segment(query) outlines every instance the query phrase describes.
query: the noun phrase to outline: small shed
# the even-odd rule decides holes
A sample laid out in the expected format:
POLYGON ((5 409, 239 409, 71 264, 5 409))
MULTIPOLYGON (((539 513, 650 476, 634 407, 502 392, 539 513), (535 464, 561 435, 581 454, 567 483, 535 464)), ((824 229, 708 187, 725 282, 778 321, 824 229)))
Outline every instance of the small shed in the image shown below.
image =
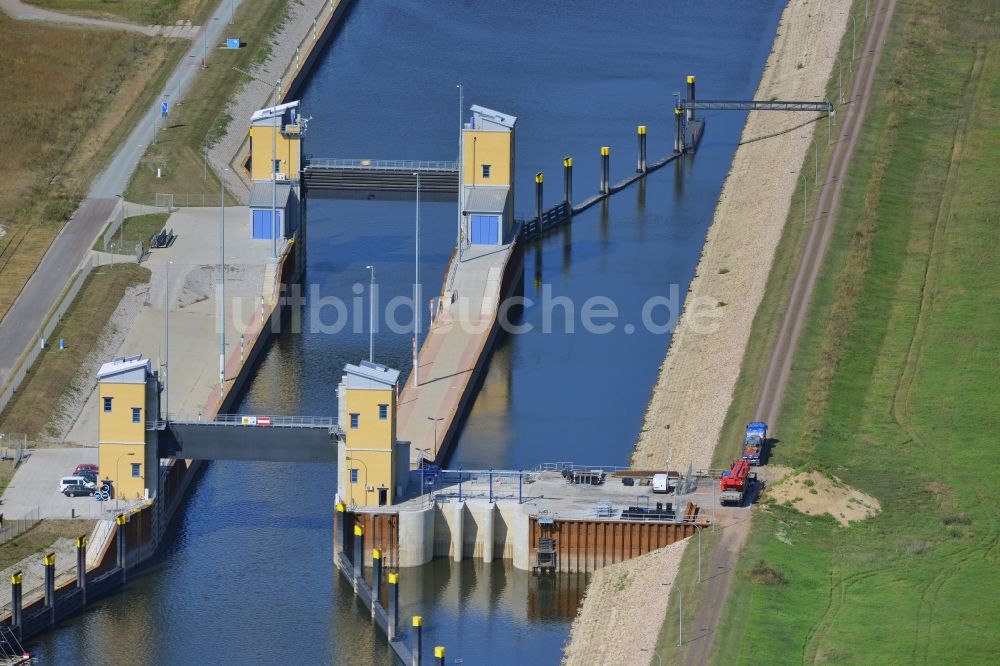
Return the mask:
POLYGON ((263 181, 255 181, 252 186, 249 204, 251 220, 251 238, 256 239, 272 239, 273 230, 276 230, 279 238, 288 238, 294 231, 298 222, 298 206, 296 193, 290 183, 263 181), (276 213, 276 220, 272 224, 272 204, 276 213))
POLYGON ((467 187, 463 207, 463 214, 466 218, 471 244, 492 245, 503 245, 508 234, 507 226, 509 197, 510 188, 506 186, 467 187))

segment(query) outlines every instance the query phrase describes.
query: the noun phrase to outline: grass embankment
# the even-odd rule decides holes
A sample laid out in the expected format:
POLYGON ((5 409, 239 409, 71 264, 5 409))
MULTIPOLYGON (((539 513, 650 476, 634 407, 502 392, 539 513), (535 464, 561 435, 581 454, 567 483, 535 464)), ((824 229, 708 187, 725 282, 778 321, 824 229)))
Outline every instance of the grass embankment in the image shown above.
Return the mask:
POLYGON ((122 32, 56 26, 35 22, 15 22, 0 12, 0 85, 8 111, 0 122, 0 145, 6 147, 0 165, 0 242, 0 318, 8 310, 52 242, 87 191, 87 186, 145 109, 149 108, 156 91, 183 53, 187 42, 154 38, 122 32))
POLYGON ((189 20, 195 25, 202 25, 211 14, 211 10, 217 4, 212 0, 25 0, 30 4, 58 12, 111 20, 132 22, 142 25, 172 25, 179 20, 189 20))
POLYGON ((119 231, 115 233, 109 243, 109 247, 105 248, 103 242, 103 235, 94 242, 93 249, 99 251, 112 251, 111 243, 115 244, 113 250, 117 254, 135 255, 132 250, 137 242, 145 243, 147 247, 151 236, 162 231, 169 216, 167 213, 153 213, 126 218, 124 219, 119 231))
MULTIPOLYGON (((271 35, 284 22, 289 0, 262 0, 253 3, 244 3, 236 13, 234 24, 227 30, 227 34, 240 36, 246 47, 239 49, 214 49, 209 55, 208 66, 197 75, 186 100, 172 107, 166 126, 158 132, 157 142, 147 149, 128 188, 128 199, 133 202, 155 204, 156 193, 174 193, 174 205, 217 205, 220 185, 213 166, 205 162, 206 140, 209 147, 224 136, 232 118, 225 107, 247 78, 233 67, 248 71, 253 65, 265 62, 271 53, 271 35), (158 167, 162 177, 157 178, 158 167)), ((248 124, 248 118, 238 118, 237 122, 248 124)), ((235 202, 227 196, 227 204, 235 202)), ((252 81, 250 85, 264 86, 252 81)))
MULTIPOLYGON (((888 663, 985 663, 1000 651, 1000 602, 988 582, 995 577, 998 530, 994 479, 997 379, 1000 363, 1000 249, 996 232, 998 167, 995 158, 1000 146, 1000 68, 995 47, 996 17, 990 0, 973 0, 959 6, 939 0, 900 2, 873 92, 869 116, 851 166, 832 242, 786 390, 774 462, 824 470, 881 500, 881 515, 843 529, 828 517, 807 517, 785 506, 764 506, 757 513, 713 642, 713 661, 771 663, 829 660, 888 663)), ((744 422, 751 416, 788 287, 782 280, 797 252, 793 238, 781 246, 774 284, 761 308, 717 459, 733 458, 744 422)), ((694 614, 699 592, 693 582, 696 553, 688 549, 679 582, 694 614)), ((678 659, 675 609, 660 636, 663 657, 678 659)), ((689 622, 691 640, 701 631, 689 622)))
POLYGON ((128 287, 148 281, 150 273, 146 268, 129 263, 96 268, 89 277, 74 302, 52 334, 50 346, 39 356, 22 385, 0 417, 0 431, 25 433, 30 440, 46 434, 46 423, 55 415, 64 392, 75 390, 88 390, 92 385, 92 378, 88 378, 88 385, 84 387, 74 386, 80 366, 86 356, 94 349, 99 337, 128 287), (58 349, 59 338, 65 339, 66 349, 58 349))
POLYGON ((40 555, 59 538, 72 538, 85 535, 89 538, 97 521, 87 520, 66 520, 44 519, 18 537, 0 546, 0 569, 7 568, 36 553, 40 555))

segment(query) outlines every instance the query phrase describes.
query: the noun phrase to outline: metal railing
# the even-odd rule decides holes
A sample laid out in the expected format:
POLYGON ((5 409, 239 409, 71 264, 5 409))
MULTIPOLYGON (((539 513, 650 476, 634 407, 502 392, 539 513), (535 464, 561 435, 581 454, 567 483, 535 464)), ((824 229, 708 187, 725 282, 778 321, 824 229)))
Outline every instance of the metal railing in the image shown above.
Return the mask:
POLYGON ((833 114, 835 107, 828 101, 793 101, 731 100, 683 100, 679 106, 684 109, 705 110, 733 110, 782 111, 812 111, 833 114))
POLYGON ((20 536, 40 522, 40 508, 35 508, 24 517, 16 519, 6 519, 2 521, 2 529, 0 529, 0 546, 20 536))
POLYGON ((325 158, 307 156, 303 162, 306 167, 337 169, 376 170, 392 171, 449 172, 458 172, 457 162, 451 161, 392 160, 353 159, 325 158))
POLYGON ((151 430, 155 429, 160 430, 164 429, 168 423, 172 423, 189 425, 194 424, 210 426, 267 427, 288 428, 317 428, 336 429, 338 425, 337 417, 302 416, 243 415, 239 414, 220 414, 210 418, 203 418, 199 415, 168 414, 165 418, 147 421, 146 429, 151 430))

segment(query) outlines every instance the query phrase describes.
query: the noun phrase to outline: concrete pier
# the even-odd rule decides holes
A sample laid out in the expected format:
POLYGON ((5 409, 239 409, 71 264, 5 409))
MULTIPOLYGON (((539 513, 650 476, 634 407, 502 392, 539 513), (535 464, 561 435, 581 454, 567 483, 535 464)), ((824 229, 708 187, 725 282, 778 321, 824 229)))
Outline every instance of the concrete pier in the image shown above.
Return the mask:
POLYGON ((336 513, 337 521, 359 525, 373 546, 381 551, 385 567, 394 562, 397 568, 419 567, 435 558, 448 558, 457 562, 469 558, 492 562, 498 559, 511 560, 515 568, 525 570, 540 569, 538 553, 542 539, 550 539, 554 545, 554 571, 587 572, 655 550, 695 534, 697 530, 712 524, 714 476, 702 477, 695 488, 685 494, 654 494, 642 474, 623 471, 610 474, 587 470, 575 478, 556 471, 527 472, 523 480, 527 488, 520 501, 509 477, 499 472, 489 480, 484 473, 462 482, 461 498, 456 484, 445 484, 435 489, 433 495, 417 495, 395 506, 336 513), (492 499, 487 484, 494 485, 492 499))
POLYGON ((411 465, 416 465, 422 459, 439 464, 444 460, 456 436, 461 419, 473 398, 477 381, 486 369, 494 341, 499 333, 498 316, 505 299, 520 288, 523 270, 523 244, 519 236, 505 246, 472 246, 464 250, 462 260, 453 257, 437 312, 421 348, 418 359, 421 383, 415 386, 412 372, 400 395, 398 406, 398 439, 410 442, 411 465))

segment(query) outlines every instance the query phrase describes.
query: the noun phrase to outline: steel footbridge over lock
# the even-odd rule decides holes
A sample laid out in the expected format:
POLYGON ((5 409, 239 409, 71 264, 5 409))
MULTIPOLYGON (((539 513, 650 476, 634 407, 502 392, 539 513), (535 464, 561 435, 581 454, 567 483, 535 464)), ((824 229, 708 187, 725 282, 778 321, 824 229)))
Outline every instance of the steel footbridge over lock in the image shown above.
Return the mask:
POLYGON ((337 445, 342 432, 335 417, 275 416, 261 416, 224 414, 208 420, 180 415, 172 415, 165 419, 147 423, 147 430, 155 430, 159 457, 165 459, 218 460, 294 463, 335 463, 337 459, 337 445))

